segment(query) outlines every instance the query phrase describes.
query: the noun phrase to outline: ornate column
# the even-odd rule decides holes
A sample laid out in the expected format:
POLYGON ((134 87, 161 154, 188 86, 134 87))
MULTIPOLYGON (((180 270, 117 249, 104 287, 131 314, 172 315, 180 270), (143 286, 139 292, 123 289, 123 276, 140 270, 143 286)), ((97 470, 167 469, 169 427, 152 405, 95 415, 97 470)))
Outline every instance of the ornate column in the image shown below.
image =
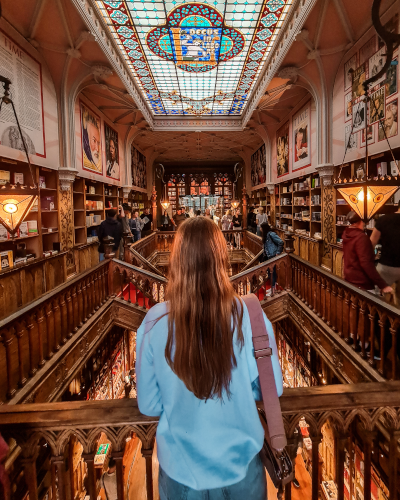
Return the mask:
MULTIPOLYGON (((66 496, 65 495, 65 458, 61 455, 59 456, 54 456, 51 460, 54 465, 56 469, 57 480, 58 496, 58 500, 65 500, 66 496)), ((92 500, 92 496, 91 499, 92 500)))
POLYGON ((67 276, 75 272, 75 258, 73 249, 74 245, 74 230, 73 207, 73 183, 78 172, 77 170, 64 168, 59 170, 59 217, 60 219, 59 223, 60 233, 61 251, 67 251, 66 261, 67 263, 67 276))
POLYGON ((94 463, 94 455, 95 454, 91 453, 90 454, 86 454, 82 455, 82 457, 85 461, 87 465, 88 469, 88 483, 90 500, 97 500, 97 494, 96 477, 94 463))
POLYGON ((32 447, 31 445, 28 449, 24 444, 22 452, 24 456, 21 461, 22 468, 23 466, 26 483, 28 488, 29 496, 29 500, 38 500, 37 475, 36 464, 36 460, 38 456, 39 450, 38 444, 32 447))
MULTIPOLYGON (((123 473, 123 460, 124 452, 123 450, 121 451, 117 451, 113 452, 113 458, 115 459, 116 463, 117 486, 117 490, 118 500, 125 500, 125 496, 124 493, 125 493, 123 473)), ((147 466, 147 461, 146 464, 147 466)))
POLYGON ((247 205, 248 197, 246 188, 244 182, 242 190, 242 203, 243 209, 242 211, 243 213, 242 218, 243 216, 242 225, 244 230, 247 230, 247 205))
MULTIPOLYGON (((269 192, 270 198, 270 212, 269 221, 272 226, 275 226, 276 222, 275 217, 275 185, 271 183, 266 185, 267 195, 269 192)), ((267 211, 268 213, 268 207, 266 207, 267 211)))
POLYGON ((123 186, 122 191, 123 189, 123 199, 124 203, 126 199, 126 202, 129 198, 129 197, 131 190, 131 186, 123 186))
POLYGON ((312 500, 318 500, 319 496, 319 490, 320 484, 319 477, 320 479, 319 460, 319 445, 322 439, 322 435, 320 434, 315 436, 311 436, 312 444, 312 500))
POLYGON ((157 195, 156 186, 154 182, 152 189, 151 200, 151 204, 152 206, 151 211, 153 219, 153 228, 151 229, 156 230, 157 228, 157 195))
POLYGON ((335 239, 336 199, 332 182, 334 171, 334 164, 321 164, 315 168, 318 172, 321 180, 322 204, 322 234, 323 242, 322 261, 321 266, 332 272, 332 249, 331 244, 335 243, 335 239))
MULTIPOLYGON (((153 499, 153 483, 152 466, 153 450, 153 446, 152 444, 151 448, 144 449, 142 446, 142 456, 145 458, 146 462, 146 484, 147 498, 149 499, 153 499)), ((154 445, 154 440, 153 443, 154 445)))

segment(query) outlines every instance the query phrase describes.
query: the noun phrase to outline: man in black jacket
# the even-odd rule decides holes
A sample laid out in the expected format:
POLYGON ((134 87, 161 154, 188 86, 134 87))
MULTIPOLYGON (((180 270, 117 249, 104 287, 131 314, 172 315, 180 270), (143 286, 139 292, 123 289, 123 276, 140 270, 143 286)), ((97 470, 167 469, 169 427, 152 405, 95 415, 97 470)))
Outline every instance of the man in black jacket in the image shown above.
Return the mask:
POLYGON ((117 219, 117 212, 114 208, 107 211, 107 218, 100 224, 98 232, 99 244, 98 250, 100 254, 100 261, 104 260, 104 251, 103 240, 106 236, 110 236, 114 238, 113 252, 117 252, 119 247, 122 234, 122 227, 121 223, 117 219))

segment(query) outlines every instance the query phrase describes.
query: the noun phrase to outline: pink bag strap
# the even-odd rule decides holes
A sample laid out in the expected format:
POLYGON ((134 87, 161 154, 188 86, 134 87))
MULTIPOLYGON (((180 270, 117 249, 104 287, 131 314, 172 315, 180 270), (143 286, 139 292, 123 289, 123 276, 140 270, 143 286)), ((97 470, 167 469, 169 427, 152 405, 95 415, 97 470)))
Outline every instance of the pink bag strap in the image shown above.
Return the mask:
POLYGON ((262 307, 256 295, 249 294, 241 297, 247 307, 250 317, 255 358, 257 363, 262 396, 264 404, 264 409, 268 426, 268 431, 272 448, 276 450, 282 450, 287 444, 279 398, 277 392, 271 357, 272 353, 272 349, 269 342, 269 337, 266 329, 262 307))

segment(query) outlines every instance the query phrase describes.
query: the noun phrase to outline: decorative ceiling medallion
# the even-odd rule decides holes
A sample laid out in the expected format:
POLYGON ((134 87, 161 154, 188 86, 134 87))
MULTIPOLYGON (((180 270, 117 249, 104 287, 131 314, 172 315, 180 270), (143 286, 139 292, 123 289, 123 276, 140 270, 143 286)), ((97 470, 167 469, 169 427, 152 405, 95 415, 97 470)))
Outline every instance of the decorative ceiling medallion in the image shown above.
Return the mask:
POLYGON ((239 30, 224 26, 223 17, 215 8, 204 4, 190 3, 176 7, 168 14, 166 25, 154 28, 148 33, 146 41, 151 51, 156 55, 166 60, 175 62, 178 68, 190 72, 204 72, 209 71, 216 67, 219 62, 226 61, 236 56, 244 49, 245 39, 239 30))
POLYGON ((291 0, 206 0, 202 3, 193 3, 180 0, 96 0, 96 4, 129 67, 136 82, 154 115, 186 115, 201 114, 194 110, 203 109, 203 114, 229 116, 240 116, 261 71, 291 5, 291 0), (230 98, 218 99, 221 94, 215 90, 220 89, 223 94, 230 98), (179 99, 168 97, 175 91, 179 99))

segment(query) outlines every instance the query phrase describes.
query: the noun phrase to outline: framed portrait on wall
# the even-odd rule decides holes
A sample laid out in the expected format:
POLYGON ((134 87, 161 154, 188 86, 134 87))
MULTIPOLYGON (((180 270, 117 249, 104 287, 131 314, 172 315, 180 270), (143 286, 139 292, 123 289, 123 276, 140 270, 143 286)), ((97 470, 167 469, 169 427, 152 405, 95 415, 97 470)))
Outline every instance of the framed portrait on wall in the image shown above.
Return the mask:
MULTIPOLYGON (((383 67, 386 61, 386 45, 380 49, 376 53, 369 58, 368 67, 369 74, 369 78, 373 77, 379 73, 383 67)), ((386 78, 384 74, 380 79, 373 83, 375 85, 381 82, 386 78)))
POLYGON ((286 122, 277 132, 276 140, 277 142, 277 177, 283 176, 289 173, 289 122, 286 122))
POLYGON ((120 180, 119 150, 118 133, 105 122, 104 125, 105 142, 106 158, 106 176, 116 180, 120 180))
POLYGON ((393 137, 398 134, 398 99, 396 99, 386 104, 385 121, 378 123, 378 141, 385 140, 385 132, 387 138, 393 137))
POLYGON ((371 125, 385 118, 385 86, 382 86, 376 91, 371 94, 369 98, 369 124, 371 125))
POLYGON ((357 133, 352 133, 352 123, 348 123, 350 124, 345 125, 345 148, 347 148, 347 152, 353 151, 353 150, 357 149, 357 133))
POLYGON ((352 112, 353 133, 355 133, 365 128, 366 123, 365 122, 366 118, 365 113, 365 105, 363 101, 358 102, 358 103, 353 105, 352 112))
POLYGON ((132 181, 132 185, 139 188, 146 189, 147 187, 147 180, 146 157, 142 153, 135 148, 133 144, 131 146, 131 165, 132 181))
MULTIPOLYGON (((367 129, 368 133, 368 145, 370 145, 374 143, 375 141, 375 135, 374 130, 375 132, 375 127, 372 125, 368 125, 367 129)), ((361 131, 361 147, 365 147, 365 129, 364 129, 362 130, 361 131)))
POLYGON ((266 183, 266 152, 265 143, 251 156, 251 177, 252 187, 262 184, 266 183))
POLYGON ((353 73, 352 90, 352 97, 353 101, 365 94, 364 91, 363 84, 366 79, 366 75, 365 64, 361 64, 353 73))
POLYGON ((351 118, 352 120, 352 92, 349 92, 349 93, 345 95, 345 122, 350 120, 351 118))
POLYGON ((103 171, 102 160, 101 135, 101 119, 82 102, 80 102, 81 120, 82 146, 83 169, 102 175, 103 171))
POLYGON ((292 130, 293 136, 293 154, 292 171, 309 166, 311 163, 310 131, 311 126, 310 118, 311 110, 310 103, 309 103, 301 109, 298 113, 293 116, 292 130))
POLYGON ((344 68, 344 89, 345 91, 352 87, 353 75, 357 67, 357 54, 355 54, 345 63, 344 68))
POLYGON ((397 76, 398 58, 395 58, 392 62, 391 67, 390 65, 386 73, 385 85, 385 89, 386 97, 388 97, 396 93, 397 93, 397 76))
POLYGON ((377 48, 377 39, 375 35, 374 35, 371 39, 362 46, 359 53, 359 60, 360 64, 367 62, 372 55, 376 52, 377 48))

